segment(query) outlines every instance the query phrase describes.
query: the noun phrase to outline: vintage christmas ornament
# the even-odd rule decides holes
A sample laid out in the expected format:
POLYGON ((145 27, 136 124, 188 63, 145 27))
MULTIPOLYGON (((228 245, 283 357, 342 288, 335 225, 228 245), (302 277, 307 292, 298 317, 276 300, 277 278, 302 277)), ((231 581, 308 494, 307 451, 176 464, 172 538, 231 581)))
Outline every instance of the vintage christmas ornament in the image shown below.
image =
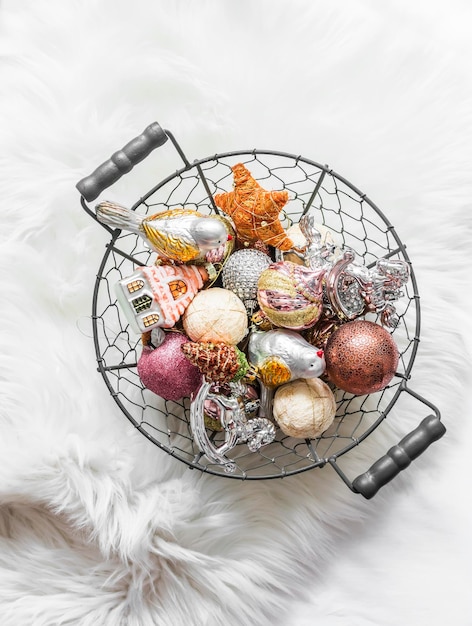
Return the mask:
POLYGON ((154 349, 149 346, 143 346, 142 353, 138 361, 137 367, 139 376, 144 386, 157 395, 167 400, 177 401, 190 396, 200 385, 202 378, 200 371, 190 363, 183 353, 181 348, 188 340, 183 334, 175 332, 167 332, 164 340, 160 346, 154 349))
POLYGON ((320 436, 333 422, 336 412, 336 403, 333 393, 327 384, 317 377, 312 379, 298 379, 281 386, 276 390, 273 401, 273 415, 278 425, 286 435, 297 438, 315 438, 320 436))
POLYGON ((214 387, 212 383, 203 381, 193 396, 190 406, 190 424, 194 439, 199 449, 203 452, 210 462, 223 466, 226 472, 233 473, 236 468, 235 463, 225 455, 239 443, 246 442, 250 451, 254 452, 273 441, 276 433, 274 424, 265 418, 257 417, 248 420, 244 405, 243 396, 246 392, 244 386, 239 383, 229 383, 230 393, 214 387), (205 408, 209 406, 209 401, 218 407, 218 415, 225 434, 225 441, 219 447, 209 438, 205 424, 205 408))
POLYGON ((336 317, 342 321, 353 320, 369 313, 377 313, 385 326, 393 328, 398 324, 399 318, 392 303, 403 295, 401 289, 409 279, 409 265, 403 260, 379 258, 372 267, 366 267, 358 262, 354 251, 349 248, 342 250, 325 227, 317 223, 313 212, 309 212, 300 218, 299 224, 291 226, 294 248, 288 253, 276 253, 277 260, 294 260, 315 271, 324 271, 323 283, 325 317, 336 317))
POLYGON ((283 329, 276 329, 265 332, 252 329, 248 345, 248 358, 251 365, 256 368, 256 373, 260 382, 260 415, 272 420, 272 407, 274 390, 279 386, 297 378, 308 378, 321 376, 325 369, 323 351, 309 344, 299 334, 294 331, 283 329))
MULTIPOLYGON (((248 418, 256 416, 260 403, 258 394, 254 386, 245 383, 239 382, 238 386, 226 384, 213 383, 210 388, 211 393, 216 394, 222 394, 230 397, 236 389, 239 394, 240 400, 242 401, 245 414, 248 418)), ((207 398, 204 402, 204 418, 206 428, 213 430, 219 431, 223 430, 223 426, 221 422, 221 408, 219 404, 212 399, 207 398)))
POLYGON ((182 318, 184 329, 189 338, 196 342, 212 342, 217 343, 222 342, 235 345, 241 341, 247 333, 248 323, 247 313, 243 303, 234 293, 226 289, 218 287, 214 287, 198 293, 187 308, 182 318))
POLYGON ((198 368, 207 381, 223 383, 235 382, 243 378, 248 371, 249 367, 245 354, 240 350, 236 346, 221 342, 217 343, 207 342, 188 342, 182 345, 182 351, 189 361, 198 368))
MULTIPOLYGON (((336 249, 340 249, 340 244, 336 241, 332 231, 323 224, 316 221, 316 214, 309 212, 300 218, 299 222, 293 224, 287 229, 287 233, 293 241, 294 249, 303 249, 307 246, 308 241, 304 233, 308 232, 303 224, 310 223, 310 228, 316 229, 320 235, 320 244, 326 246, 334 247, 336 249)), ((283 256, 285 257, 285 252, 283 256)))
POLYGON ((248 359, 250 364, 258 368, 258 376, 266 387, 275 387, 298 378, 312 378, 321 376, 325 370, 325 363, 323 351, 316 347, 311 345, 296 332, 283 329, 276 329, 267 332, 252 330, 248 346, 248 359))
POLYGON ((234 252, 229 258, 225 265, 221 275, 223 287, 232 291, 242 300, 250 316, 257 306, 257 284, 259 277, 263 270, 267 269, 272 262, 271 258, 266 254, 255 249, 242 249, 234 252))
POLYGON ((189 265, 157 265, 151 266, 138 267, 134 273, 116 283, 115 290, 118 302, 124 312, 131 327, 136 333, 142 333, 155 328, 172 328, 180 318, 193 298, 204 285, 209 277, 206 270, 203 266, 189 265))
POLYGON ((386 387, 395 374, 399 359, 398 349, 390 333, 380 325, 366 320, 355 320, 341 325, 328 339, 325 350, 326 372, 330 381, 342 390, 358 395, 370 394, 386 387))
POLYGON ((239 242, 243 244, 251 244, 260 240, 271 246, 284 250, 290 249, 294 245, 287 235, 279 219, 279 213, 288 201, 288 191, 267 191, 254 179, 249 171, 241 162, 232 167, 234 179, 234 191, 218 194, 214 198, 215 204, 231 217, 235 225, 239 242))
POLYGON ((325 288, 330 310, 341 320, 352 320, 368 313, 380 313, 382 323, 393 328, 398 324, 398 317, 392 302, 400 298, 403 294, 401 288, 408 282, 410 271, 406 261, 380 258, 371 269, 357 263, 354 251, 347 248, 342 255, 325 274, 325 288))
POLYGON ((97 219, 102 223, 113 227, 127 230, 140 235, 152 249, 158 253, 163 259, 184 263, 192 261, 205 259, 205 255, 219 248, 222 258, 224 254, 226 241, 231 240, 230 227, 222 218, 211 217, 190 209, 172 209, 144 217, 127 208, 111 202, 103 202, 96 206, 97 219))
POLYGON ((314 214, 310 212, 301 217, 299 223, 300 230, 306 241, 303 253, 305 265, 313 270, 326 269, 330 267, 334 261, 336 247, 332 239, 320 225, 316 222, 314 214))
POLYGON ((321 316, 323 308, 323 280, 324 270, 317 271, 286 261, 274 263, 261 273, 258 282, 258 290, 257 294, 259 305, 266 316, 275 326, 296 330, 306 329, 315 324, 321 316))
MULTIPOLYGON (((299 222, 294 224, 287 229, 287 234, 293 242, 293 248, 286 252, 277 252, 276 260, 280 260, 291 261, 298 264, 312 267, 310 260, 314 259, 314 254, 321 257, 333 259, 340 254, 340 245, 335 240, 331 231, 325 226, 316 221, 316 216, 310 212, 301 217, 299 222)), ((319 267, 319 262, 314 266, 319 267)))

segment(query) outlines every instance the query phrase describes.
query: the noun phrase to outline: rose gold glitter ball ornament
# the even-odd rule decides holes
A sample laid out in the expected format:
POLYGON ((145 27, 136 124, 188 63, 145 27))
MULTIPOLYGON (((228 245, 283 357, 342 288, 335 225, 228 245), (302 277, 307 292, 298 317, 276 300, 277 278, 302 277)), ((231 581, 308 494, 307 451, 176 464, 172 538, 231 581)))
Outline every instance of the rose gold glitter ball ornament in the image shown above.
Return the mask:
POLYGON ((364 320, 356 320, 342 325, 331 335, 327 342, 325 351, 326 371, 330 381, 342 390, 358 395, 370 394, 386 387, 396 372, 399 356, 397 347, 390 333, 378 324, 364 320))

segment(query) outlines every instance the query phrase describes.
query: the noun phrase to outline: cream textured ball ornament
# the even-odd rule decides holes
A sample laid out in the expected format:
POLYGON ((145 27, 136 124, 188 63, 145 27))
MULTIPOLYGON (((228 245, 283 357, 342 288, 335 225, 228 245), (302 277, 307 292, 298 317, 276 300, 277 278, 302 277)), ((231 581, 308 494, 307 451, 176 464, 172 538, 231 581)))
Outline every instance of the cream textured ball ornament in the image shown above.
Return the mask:
POLYGON ((273 415, 280 428, 286 435, 296 438, 315 438, 320 436, 333 422, 336 412, 336 404, 334 396, 328 385, 318 378, 311 379, 298 379, 285 384, 277 389, 273 403, 273 415))
POLYGON ((218 287, 214 287, 198 293, 187 308, 182 319, 185 332, 190 339, 195 342, 223 342, 234 345, 238 344, 246 335, 248 328, 248 319, 246 309, 241 299, 231 291, 218 287))

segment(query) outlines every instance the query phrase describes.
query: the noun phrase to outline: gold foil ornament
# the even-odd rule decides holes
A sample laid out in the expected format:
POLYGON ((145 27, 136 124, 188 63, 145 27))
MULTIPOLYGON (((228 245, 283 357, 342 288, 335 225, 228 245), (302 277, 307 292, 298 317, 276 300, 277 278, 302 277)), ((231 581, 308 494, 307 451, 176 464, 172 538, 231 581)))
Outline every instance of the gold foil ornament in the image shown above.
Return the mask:
POLYGON ((268 269, 263 271, 259 277, 257 294, 259 305, 267 318, 277 326, 295 330, 302 330, 308 328, 316 323, 320 317, 323 309, 323 271, 315 271, 288 261, 280 261, 272 264, 268 269))

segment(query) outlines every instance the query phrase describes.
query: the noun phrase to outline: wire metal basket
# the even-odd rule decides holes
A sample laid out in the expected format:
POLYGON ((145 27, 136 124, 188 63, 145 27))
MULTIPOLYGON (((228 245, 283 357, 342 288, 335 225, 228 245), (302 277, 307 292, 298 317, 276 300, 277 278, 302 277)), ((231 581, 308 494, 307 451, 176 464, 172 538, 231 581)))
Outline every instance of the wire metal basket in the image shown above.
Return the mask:
MULTIPOLYGON (((133 273, 136 267, 150 263, 152 253, 137 235, 100 224, 111 236, 98 270, 93 295, 92 311, 93 335, 98 369, 119 408, 130 421, 149 441, 192 468, 216 475, 240 479, 260 479, 279 478, 330 465, 352 491, 370 498, 445 432, 438 409, 410 388, 408 384, 418 347, 420 332, 420 305, 416 279, 404 245, 387 218, 367 196, 332 169, 302 156, 269 150, 244 150, 218 154, 190 162, 171 132, 154 123, 77 184, 83 209, 96 220, 95 212, 87 205, 155 149, 170 140, 183 162, 183 167, 158 183, 136 201, 131 210, 144 215, 184 206, 206 214, 219 213, 213 199, 216 194, 230 190, 232 186, 232 167, 237 161, 245 164, 256 180, 267 188, 288 190, 290 199, 279 217, 286 228, 295 223, 311 206, 317 210, 320 223, 327 227, 341 246, 351 248, 367 267, 372 267, 379 258, 400 259, 410 264, 410 277, 404 295, 395 305, 399 321, 393 332, 400 354, 397 372, 388 386, 381 391, 367 396, 356 396, 340 390, 336 391, 337 412, 332 426, 317 439, 293 439, 279 431, 274 442, 256 452, 250 452, 246 446, 240 444, 231 452, 237 470, 230 475, 222 467, 209 462, 195 444, 189 421, 189 398, 178 402, 161 399, 143 386, 137 373, 137 364, 141 350, 141 337, 131 331, 114 295, 113 284, 133 273), (424 405, 428 413, 418 426, 352 482, 339 466, 338 459, 363 442, 383 421, 402 397, 424 405)), ((212 432, 210 436, 217 443, 222 433, 212 432)))

